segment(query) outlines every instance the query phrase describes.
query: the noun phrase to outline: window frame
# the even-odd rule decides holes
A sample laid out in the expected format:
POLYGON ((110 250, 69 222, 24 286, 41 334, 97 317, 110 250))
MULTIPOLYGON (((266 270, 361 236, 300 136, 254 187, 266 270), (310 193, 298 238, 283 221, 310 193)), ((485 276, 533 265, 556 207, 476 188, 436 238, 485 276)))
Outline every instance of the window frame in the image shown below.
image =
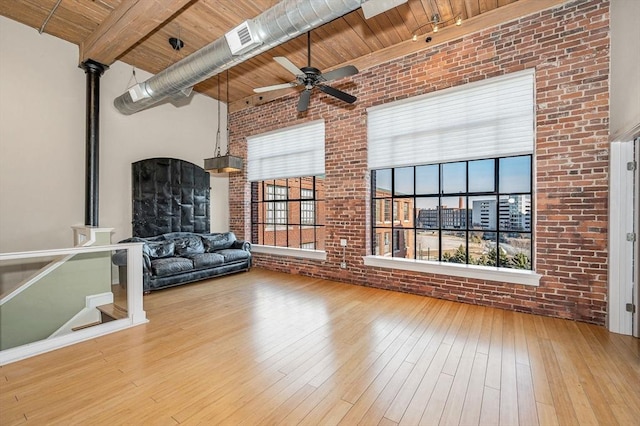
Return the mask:
MULTIPOLYGON (((437 163, 438 169, 438 194, 425 194, 417 193, 416 168, 424 166, 429 166, 435 164, 419 164, 413 165, 414 193, 408 195, 382 192, 385 196, 378 195, 375 185, 375 173, 379 170, 391 170, 392 181, 391 185, 395 188, 395 170, 399 168, 388 167, 383 169, 371 170, 371 248, 370 253, 374 256, 382 250, 376 247, 377 235, 388 230, 392 232, 392 236, 396 235, 395 230, 407 230, 413 232, 413 257, 406 258, 394 255, 395 251, 391 251, 391 258, 422 262, 436 262, 445 266, 451 263, 443 260, 443 233, 450 232, 464 232, 465 256, 464 265, 480 268, 497 268, 503 270, 514 270, 534 272, 535 262, 535 251, 534 224, 535 215, 534 196, 534 154, 519 155, 494 157, 485 159, 474 159, 437 163), (492 229, 474 228, 472 221, 473 215, 469 205, 475 197, 495 197, 495 245, 497 266, 474 265, 469 263, 470 251, 470 241, 473 233, 494 232, 492 229), (522 192, 502 193, 499 185, 501 160, 528 156, 529 168, 528 192, 522 192), (530 242, 529 269, 521 269, 500 265, 501 241, 502 234, 516 234, 528 236, 530 242), (530 229, 506 229, 500 225, 502 208, 501 201, 504 195, 528 197, 527 203, 528 211, 523 214, 529 218, 523 219, 530 229), (376 222, 377 213, 376 206, 386 205, 387 201, 395 206, 398 199, 408 199, 413 199, 414 211, 414 219, 411 227, 401 222, 399 225, 376 222), (474 161, 493 160, 493 191, 486 191, 470 192, 469 183, 469 164, 474 161), (465 171, 465 193, 444 193, 442 181, 444 164, 464 163, 465 171), (438 241, 438 261, 418 259, 418 231, 432 230, 437 233, 438 241), (433 227, 418 226, 422 223, 415 200, 429 198, 436 200, 437 208, 437 226, 433 227), (459 218, 449 223, 443 220, 442 209, 442 199, 450 197, 464 197, 464 209, 456 209, 463 218, 459 218), (464 227, 455 226, 460 220, 464 220, 464 227)), ((392 247, 397 247, 396 241, 392 241, 392 247)), ((456 212, 450 214, 455 216, 456 212)))
MULTIPOLYGON (((325 199, 321 196, 324 191, 324 175, 265 180, 251 182, 251 221, 252 239, 257 242, 252 247, 268 247, 291 250, 311 250, 322 251, 324 246, 324 218, 318 217, 319 211, 324 212, 324 208, 317 209, 319 205, 325 203, 325 199), (305 181, 311 180, 311 188, 303 187, 305 181), (313 249, 308 248, 311 237, 314 245, 313 249), (308 234, 310 229, 313 237, 307 236, 303 237, 303 232, 308 234), (274 233, 268 238, 267 233, 274 233), (308 219, 311 212, 311 223, 308 219), (266 244, 267 239, 272 243, 266 244), (261 213, 263 218, 260 222, 261 213), (321 179, 322 183, 317 182, 321 179), (284 241, 285 245, 280 242, 284 241)), ((262 251, 258 248, 257 252, 262 251)))

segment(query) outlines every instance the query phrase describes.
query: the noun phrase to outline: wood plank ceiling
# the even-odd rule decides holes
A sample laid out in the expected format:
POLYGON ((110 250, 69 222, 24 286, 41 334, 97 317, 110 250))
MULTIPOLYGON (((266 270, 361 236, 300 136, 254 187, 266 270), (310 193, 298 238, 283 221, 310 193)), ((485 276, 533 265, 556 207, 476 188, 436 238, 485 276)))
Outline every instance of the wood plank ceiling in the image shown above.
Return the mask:
MULTIPOLYGON (((79 63, 86 52, 93 60, 97 54, 107 66, 118 60, 135 67, 155 74, 220 37, 243 21, 254 17, 276 4, 277 0, 0 0, 0 14, 36 29, 44 28, 44 32, 60 38, 79 46, 79 63), (184 47, 176 52, 168 42, 169 37, 178 37, 184 41, 184 47), (45 21, 59 1, 58 6, 44 26, 45 21)), ((513 17, 527 3, 537 2, 539 7, 559 0, 408 0, 408 2, 370 19, 365 19, 362 10, 358 9, 312 31, 312 65, 325 71, 350 63, 363 69, 392 58, 391 49, 401 53, 424 48, 424 36, 416 43, 411 42, 412 35, 418 27, 420 36, 430 33, 432 29, 428 22, 436 12, 443 23, 437 37, 450 32, 449 38, 483 27, 482 19, 493 24, 513 17), (458 15, 463 19, 463 26, 455 27, 455 19, 458 15)), ((272 60, 273 56, 285 56, 298 66, 305 66, 307 59, 306 36, 302 35, 234 67, 229 72, 229 101, 234 105, 249 105, 257 101, 252 88, 293 81, 293 76, 272 60)), ((214 98, 218 97, 218 77, 213 77, 195 86, 196 90, 214 98)), ((225 101, 224 75, 221 75, 221 100, 225 101)), ((286 92, 280 91, 269 96, 280 96, 286 92)))

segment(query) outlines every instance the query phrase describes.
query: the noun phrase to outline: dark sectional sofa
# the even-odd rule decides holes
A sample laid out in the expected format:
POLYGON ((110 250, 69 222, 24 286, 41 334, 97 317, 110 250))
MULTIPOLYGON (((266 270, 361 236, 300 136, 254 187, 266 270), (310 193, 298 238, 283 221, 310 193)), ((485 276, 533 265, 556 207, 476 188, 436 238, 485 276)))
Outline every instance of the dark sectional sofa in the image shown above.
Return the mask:
MULTIPOLYGON (((156 290, 214 277, 240 271, 248 271, 251 266, 251 243, 237 239, 233 232, 200 234, 187 232, 174 232, 145 238, 134 237, 120 241, 120 243, 143 242, 143 285, 145 293, 156 290)), ((115 253, 112 257, 113 263, 119 267, 120 285, 126 284, 126 251, 122 250, 115 253)))

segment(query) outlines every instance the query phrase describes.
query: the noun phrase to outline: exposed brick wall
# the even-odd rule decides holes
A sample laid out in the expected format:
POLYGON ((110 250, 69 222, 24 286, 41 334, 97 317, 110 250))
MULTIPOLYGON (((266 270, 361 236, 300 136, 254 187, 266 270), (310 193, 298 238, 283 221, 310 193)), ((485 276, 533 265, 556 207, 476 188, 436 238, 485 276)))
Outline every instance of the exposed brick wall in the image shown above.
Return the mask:
MULTIPOLYGON (((326 262, 255 254, 255 264, 265 268, 466 302, 603 324, 606 316, 607 272, 609 44, 609 2, 600 0, 572 2, 451 41, 367 70, 338 86, 359 96, 356 105, 347 106, 317 91, 313 94, 309 111, 301 115, 296 113, 297 95, 230 114, 232 154, 246 155, 246 137, 310 120, 324 119, 326 124, 326 203, 327 217, 326 262), (543 276, 540 287, 536 287, 364 266, 362 257, 370 253, 370 186, 367 160, 366 108, 401 99, 508 73, 535 67, 537 96, 535 166, 535 270, 543 276), (342 249, 339 238, 349 239, 346 255, 348 270, 341 270, 342 249)), ((240 235, 250 236, 250 193, 245 174, 230 179, 231 228, 240 235)))

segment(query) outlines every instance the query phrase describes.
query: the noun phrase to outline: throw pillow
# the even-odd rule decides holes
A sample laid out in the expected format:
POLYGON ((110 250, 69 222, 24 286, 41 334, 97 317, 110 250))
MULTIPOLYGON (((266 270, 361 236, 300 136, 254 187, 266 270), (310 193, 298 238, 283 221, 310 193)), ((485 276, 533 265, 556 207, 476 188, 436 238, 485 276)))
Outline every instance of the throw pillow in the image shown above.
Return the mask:
POLYGON ((200 253, 204 253, 205 249, 202 240, 199 236, 191 236, 177 239, 174 241, 175 245, 175 251, 178 256, 189 256, 200 253))
POLYGON ((154 259, 170 257, 174 255, 174 243, 169 241, 153 242, 149 241, 151 242, 147 242, 143 249, 144 251, 149 257, 154 259))
POLYGON ((218 250, 227 249, 231 247, 236 240, 235 234, 232 232, 226 232, 224 233, 205 235, 202 236, 207 252, 214 252, 218 250))

